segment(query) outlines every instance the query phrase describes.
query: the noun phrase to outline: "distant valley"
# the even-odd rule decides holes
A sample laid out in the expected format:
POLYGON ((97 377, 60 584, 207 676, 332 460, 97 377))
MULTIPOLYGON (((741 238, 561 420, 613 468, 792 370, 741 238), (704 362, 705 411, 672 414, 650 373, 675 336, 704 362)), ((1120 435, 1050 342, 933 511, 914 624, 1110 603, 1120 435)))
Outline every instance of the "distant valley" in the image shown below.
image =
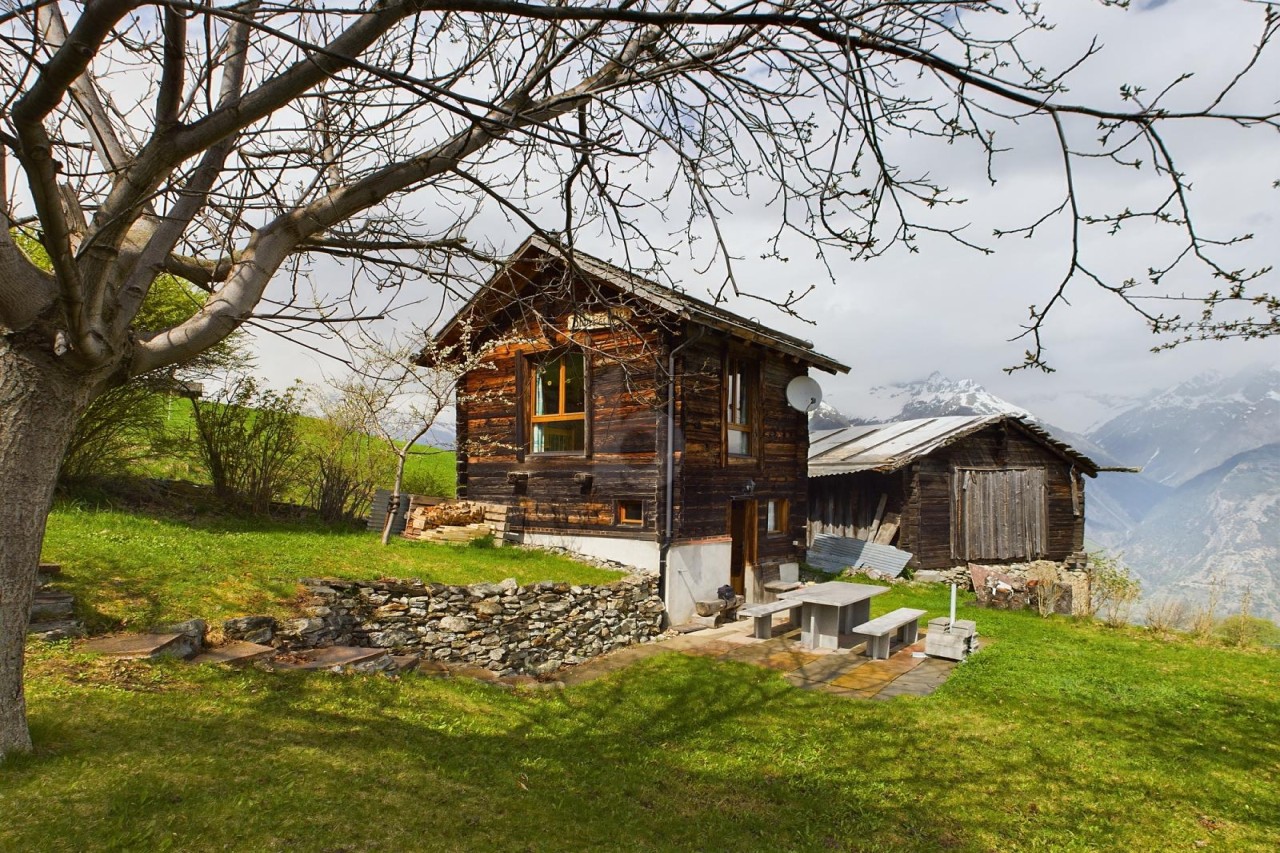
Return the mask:
MULTIPOLYGON (((1202 602, 1216 587, 1224 610, 1235 610, 1245 589, 1251 591, 1253 613, 1280 621, 1280 367, 1229 375, 1205 374, 1149 396, 1081 435, 1040 421, 1040 425, 1106 467, 1142 467, 1142 474, 1102 473, 1087 485, 1087 538, 1091 547, 1118 552, 1142 579, 1146 598, 1173 597, 1202 602)), ((937 372, 926 379, 882 388, 882 396, 901 407, 888 421, 928 417, 1006 412, 1035 419, 1033 413, 991 394, 970 380, 952 380, 937 372)), ((865 422, 825 405, 811 415, 811 430, 865 422)))

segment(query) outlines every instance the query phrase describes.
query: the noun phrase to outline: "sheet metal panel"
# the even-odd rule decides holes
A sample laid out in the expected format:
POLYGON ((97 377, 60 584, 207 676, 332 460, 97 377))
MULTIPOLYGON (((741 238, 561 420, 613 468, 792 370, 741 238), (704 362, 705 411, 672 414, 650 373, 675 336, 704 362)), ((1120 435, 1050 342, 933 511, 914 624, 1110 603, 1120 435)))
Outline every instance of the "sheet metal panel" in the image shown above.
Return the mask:
POLYGON ((879 545, 862 540, 819 533, 808 550, 806 561, 812 565, 829 572, 839 572, 849 567, 870 567, 894 576, 899 575, 911 558, 912 554, 887 545, 879 545))

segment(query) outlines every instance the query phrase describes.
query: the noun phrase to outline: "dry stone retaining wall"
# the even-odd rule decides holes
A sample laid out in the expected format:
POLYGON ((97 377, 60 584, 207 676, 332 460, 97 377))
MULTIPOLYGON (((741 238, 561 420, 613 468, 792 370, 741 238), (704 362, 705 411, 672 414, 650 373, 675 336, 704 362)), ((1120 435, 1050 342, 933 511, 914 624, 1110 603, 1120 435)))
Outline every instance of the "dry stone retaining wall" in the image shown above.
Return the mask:
POLYGON ((307 618, 283 621, 275 628, 273 643, 293 649, 349 644, 420 653, 441 662, 477 665, 504 674, 544 674, 618 648, 652 639, 662 633, 663 604, 657 593, 657 576, 633 574, 609 585, 582 585, 548 582, 520 586, 513 578, 500 583, 457 586, 400 581, 356 582, 333 579, 304 579, 310 597, 304 609, 307 618))

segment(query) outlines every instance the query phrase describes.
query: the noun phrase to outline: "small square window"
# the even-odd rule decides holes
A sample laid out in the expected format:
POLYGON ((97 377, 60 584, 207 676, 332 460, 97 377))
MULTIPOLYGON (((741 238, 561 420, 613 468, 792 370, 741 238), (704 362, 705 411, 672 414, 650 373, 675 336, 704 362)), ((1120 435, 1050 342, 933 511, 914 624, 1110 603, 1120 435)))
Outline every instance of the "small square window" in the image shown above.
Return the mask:
POLYGON ((784 499, 769 499, 766 503, 766 510, 767 532, 772 535, 782 535, 787 533, 788 523, 788 502, 784 499))
POLYGON ((643 502, 639 500, 618 500, 616 504, 616 524, 624 525, 642 526, 644 522, 643 511, 643 502))

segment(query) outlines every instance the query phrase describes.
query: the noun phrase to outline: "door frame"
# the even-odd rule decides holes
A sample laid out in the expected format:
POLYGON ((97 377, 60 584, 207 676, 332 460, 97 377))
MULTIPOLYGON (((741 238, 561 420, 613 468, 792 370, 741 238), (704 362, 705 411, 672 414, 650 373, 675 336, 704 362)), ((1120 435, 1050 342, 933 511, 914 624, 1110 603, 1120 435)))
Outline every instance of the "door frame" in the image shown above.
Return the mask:
POLYGON ((734 498, 729 501, 728 512, 728 526, 731 543, 729 563, 729 583, 737 594, 746 596, 746 579, 748 569, 754 569, 758 555, 758 501, 754 498, 734 498))

